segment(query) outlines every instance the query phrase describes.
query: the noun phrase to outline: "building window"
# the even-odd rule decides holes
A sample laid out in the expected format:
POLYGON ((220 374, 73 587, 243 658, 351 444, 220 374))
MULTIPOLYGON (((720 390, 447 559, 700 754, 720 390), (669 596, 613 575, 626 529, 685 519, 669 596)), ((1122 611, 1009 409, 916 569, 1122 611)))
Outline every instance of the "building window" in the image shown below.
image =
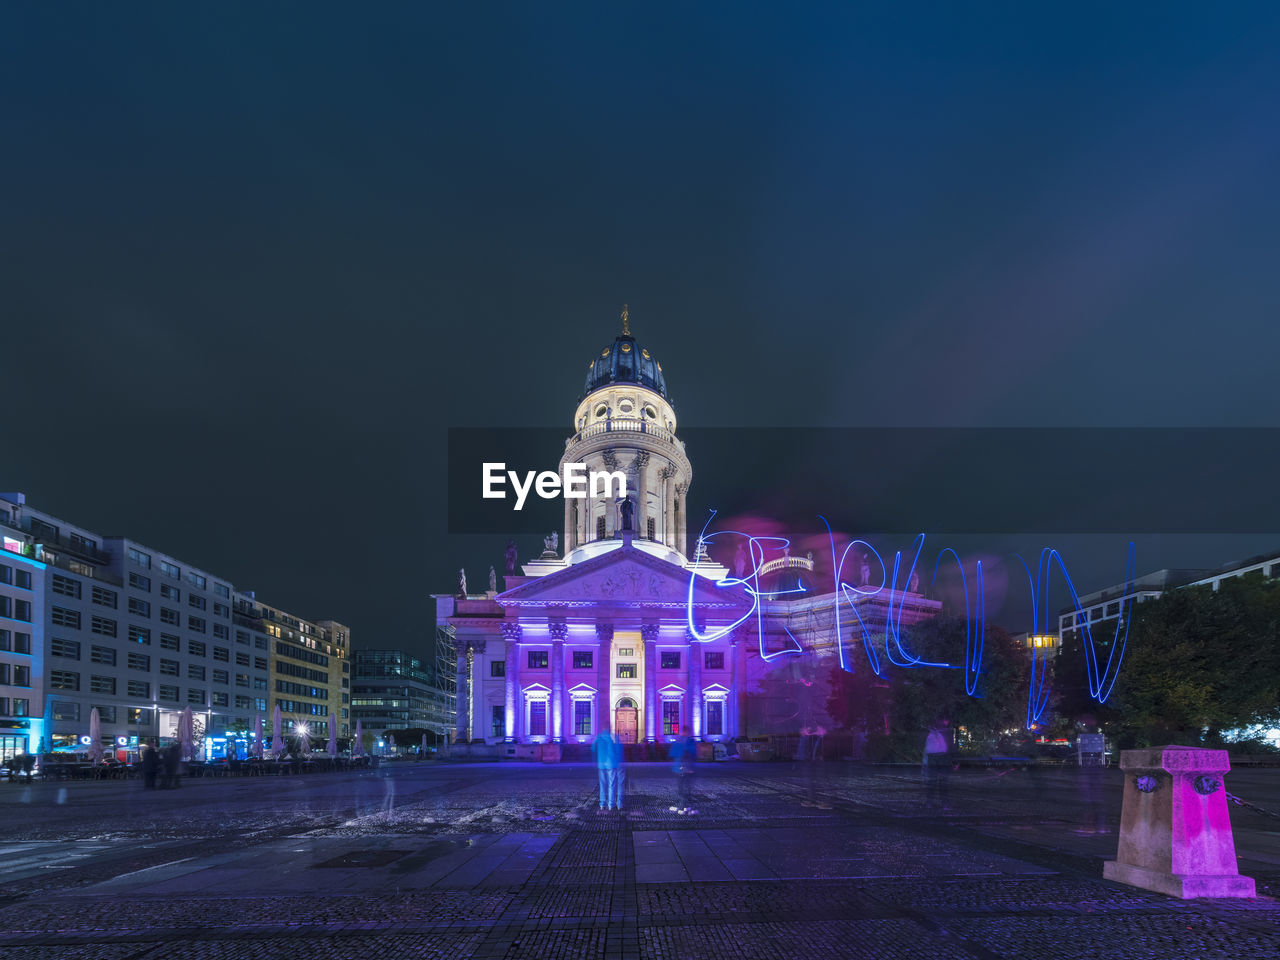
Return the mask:
POLYGON ((150 671, 150 656, 148 655, 133 653, 129 653, 127 662, 128 668, 144 671, 150 671))
POLYGON ((80 706, 78 702, 70 701, 62 701, 54 700, 52 707, 53 719, 56 721, 60 720, 65 721, 80 721, 80 706))
POLYGON ((106 665, 115 666, 117 661, 117 653, 115 649, 98 645, 91 645, 91 662, 106 665))
POLYGON ((160 684, 159 689, 159 699, 163 701, 173 702, 177 702, 179 698, 179 687, 175 685, 160 684))
POLYGON ((662 704, 662 715, 663 735, 668 736, 678 736, 680 732, 680 702, 676 700, 664 700, 662 704))
POLYGON ((90 691, 96 693, 114 695, 116 691, 116 679, 112 677, 106 677, 95 675, 91 675, 90 691))
POLYGON ((724 668, 724 653, 721 651, 705 651, 705 669, 718 670, 724 668))
POLYGON ((30 674, 30 667, 25 665, 15 665, 13 668, 13 685, 21 687, 31 687, 30 674))
POLYGON ((207 647, 205 642, 194 640, 188 640, 188 651, 190 655, 204 657, 207 653, 207 647))
POLYGON ((127 683, 127 689, 129 697, 134 697, 150 699, 150 683, 145 681, 129 680, 127 683))
POLYGON ((634 657, 634 648, 618 648, 618 657, 634 657))
POLYGON ((212 705, 216 707, 220 706, 225 707, 229 705, 229 694, 226 692, 220 692, 216 691, 212 693, 212 705))
POLYGON ((222 662, 229 662, 230 652, 228 648, 216 646, 213 649, 213 659, 222 662))
POLYGON ((723 701, 715 700, 706 701, 706 728, 705 733, 710 736, 723 735, 723 701))
POLYGON ((549 652, 544 650, 529 650, 527 659, 528 667, 532 669, 546 669, 549 665, 549 652))
POLYGON ((116 707, 112 705, 94 705, 99 712, 100 721, 104 723, 116 724, 116 707))
POLYGON ((50 640, 50 652, 52 656, 76 660, 80 660, 81 650, 81 642, 54 637, 50 640))
POLYGON ((178 676, 180 671, 178 662, 173 660, 161 659, 159 662, 159 671, 161 675, 178 676))
POLYGON ((229 672, 224 669, 214 669, 212 673, 214 683, 229 684, 229 672))
POLYGON ((116 592, 99 586, 93 586, 91 593, 92 602, 95 604, 109 607, 113 609, 117 608, 118 602, 118 596, 116 592))
POLYGON ((181 592, 178 587, 162 583, 160 587, 160 594, 162 598, 171 600, 179 603, 181 599, 181 592))
POLYGON ((206 632, 206 621, 202 618, 192 616, 188 616, 188 629, 189 629, 195 632, 204 633, 206 632))
POLYGON ((228 641, 230 636, 229 629, 225 624, 219 624, 215 623, 212 628, 213 637, 219 640, 228 641))
POLYGON ((11 678, 11 664, 0 662, 0 685, 9 685, 11 678))
POLYGON ((161 607, 160 612, 160 618, 162 623, 176 626, 180 625, 180 616, 177 610, 161 607))
POLYGON ((213 590, 214 589, 215 594, 226 599, 230 597, 230 587, 225 584, 215 582, 213 590))
POLYGON ((651 541, 656 541, 656 521, 654 517, 649 517, 647 520, 647 538, 651 541))
POLYGON ((149 628, 145 628, 134 625, 130 625, 128 629, 128 638, 130 642, 146 645, 151 645, 151 632, 149 628))
POLYGON ((151 565, 151 555, 131 547, 127 552, 128 557, 131 562, 140 567, 146 569, 150 569, 151 565))
POLYGON ((593 665, 593 653, 590 651, 575 651, 573 654, 573 667, 576 669, 590 669, 593 665))
POLYGON ((505 661, 501 660, 494 660, 490 662, 490 674, 491 678, 500 678, 505 677, 505 661))
POLYGON ((202 681, 206 679, 206 667, 201 664, 188 664, 187 675, 188 679, 193 679, 202 681))
POLYGON ((547 705, 546 701, 539 700, 530 703, 530 735, 535 736, 545 736, 547 731, 546 726, 547 705))
POLYGON ((54 689, 72 691, 78 691, 80 688, 80 677, 77 672, 57 670, 54 670, 49 673, 50 679, 50 687, 54 689))
POLYGON ((679 669, 681 662, 681 652, 661 651, 660 663, 661 669, 679 669))
POLYGON ((151 719, 152 711, 148 708, 128 708, 126 719, 127 724, 132 725, 146 726, 151 724, 151 719))
POLYGON ((592 702, 587 700, 574 700, 574 733, 578 736, 589 736, 592 732, 592 702))
POLYGON ((201 589, 205 589, 207 582, 205 576, 189 571, 187 575, 187 580, 189 584, 201 589))
POLYGON ((80 612, 63 608, 54 605, 51 609, 51 621, 53 625, 66 627, 74 629, 79 629, 81 624, 80 612))
POLYGON ((637 676, 637 663, 618 663, 616 666, 616 679, 635 679, 637 676))
POLYGON ((13 614, 13 619, 25 622, 32 622, 32 606, 30 601, 18 599, 14 601, 13 605, 14 609, 13 614))
POLYGON ((97 616, 91 617, 91 632, 95 634, 111 637, 117 637, 117 622, 114 620, 97 616))
POLYGON ((14 632, 14 653, 30 655, 32 651, 31 646, 31 634, 24 632, 14 632))
POLYGON ((57 574, 53 574, 51 588, 53 593, 77 599, 81 598, 81 585, 79 581, 57 574))
POLYGON ((179 566, 165 561, 160 561, 160 568, 163 574, 174 579, 181 579, 181 570, 179 566))
POLYGON ((131 588, 149 592, 151 589, 151 582, 150 578, 137 573, 130 572, 128 581, 131 588))
POLYGON ((130 614, 149 618, 151 615, 151 607, 150 602, 135 598, 128 599, 128 610, 130 614))
POLYGON ((207 608, 207 602, 204 597, 194 594, 189 594, 188 599, 188 606, 195 609, 204 610, 207 608))
POLYGON ((505 736, 505 708, 501 705, 491 705, 491 736, 496 737, 501 737, 505 736))
POLYGON ((187 703, 202 705, 205 703, 205 690, 196 688, 188 688, 187 703))
POLYGON ((179 636, 165 633, 160 633, 160 648, 176 652, 180 650, 180 640, 179 636))
POLYGON ((15 698, 13 701, 13 712, 12 716, 17 717, 26 717, 30 715, 30 701, 26 698, 15 698))

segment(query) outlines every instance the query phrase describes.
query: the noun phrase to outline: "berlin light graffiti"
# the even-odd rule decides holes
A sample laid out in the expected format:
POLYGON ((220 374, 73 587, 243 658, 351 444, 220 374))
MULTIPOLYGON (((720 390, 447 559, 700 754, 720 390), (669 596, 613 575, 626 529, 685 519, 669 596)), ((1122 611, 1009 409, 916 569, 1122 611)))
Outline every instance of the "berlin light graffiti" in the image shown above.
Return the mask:
MULTIPOLYGON (((912 651, 902 629, 903 603, 906 586, 913 580, 924 552, 926 534, 917 534, 910 548, 910 562, 904 571, 904 550, 895 551, 890 565, 874 545, 863 539, 852 539, 840 549, 829 523, 821 516, 831 553, 833 608, 833 639, 841 670, 855 671, 850 647, 860 646, 874 675, 883 677, 887 663, 902 668, 954 669, 962 671, 966 695, 979 697, 978 684, 982 669, 987 621, 982 560, 974 562, 971 577, 961 556, 951 547, 943 547, 937 554, 930 583, 936 586, 943 564, 956 566, 964 605, 965 649, 961 662, 926 660, 912 651), (865 549, 880 567, 879 582, 847 583, 843 573, 853 548, 865 549), (888 608, 882 637, 878 645, 859 609, 859 600, 883 594, 888 608)), ((686 607, 687 627, 694 642, 710 643, 752 622, 757 635, 760 658, 766 662, 807 652, 787 627, 783 628, 791 643, 791 648, 771 651, 767 648, 762 599, 810 592, 801 584, 789 589, 763 589, 760 577, 769 556, 789 549, 790 540, 782 536, 759 536, 738 530, 707 531, 715 516, 714 509, 699 535, 697 557, 690 576, 686 607), (735 538, 745 546, 746 563, 732 574, 715 580, 718 589, 743 591, 750 601, 747 612, 730 624, 707 630, 695 623, 694 589, 700 575, 697 568, 712 544, 735 538)), ((1128 544, 1125 599, 1104 667, 1100 666, 1098 653, 1087 618, 1077 616, 1084 638, 1084 657, 1090 697, 1104 704, 1114 688, 1127 644, 1135 567, 1135 545, 1128 544)), ((1032 605, 1032 637, 1050 633, 1049 587, 1051 570, 1056 565, 1077 613, 1084 610, 1060 552, 1047 546, 1041 553, 1035 576, 1021 556, 1017 557, 1027 575, 1032 605)), ((1049 702, 1048 655, 1032 645, 1026 726, 1030 729, 1040 720, 1049 702)))

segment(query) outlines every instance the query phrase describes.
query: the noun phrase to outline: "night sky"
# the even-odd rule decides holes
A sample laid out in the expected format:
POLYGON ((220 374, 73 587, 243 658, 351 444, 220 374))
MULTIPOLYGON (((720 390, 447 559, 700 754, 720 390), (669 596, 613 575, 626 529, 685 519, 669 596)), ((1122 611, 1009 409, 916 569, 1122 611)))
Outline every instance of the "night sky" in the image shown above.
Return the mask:
MULTIPOLYGON (((209 569, 292 613, 349 621, 356 645, 419 645, 431 631, 429 593, 452 591, 461 564, 480 587, 503 541, 446 535, 444 444, 448 426, 569 426, 588 360, 614 337, 621 304, 630 303, 633 333, 661 360, 683 426, 1277 426, 1280 182, 1280 5, 891 4, 799 12, 790 4, 681 5, 204 5, 7 4, 0 8, 2 107, 0 255, 5 393, 0 489, 25 491, 31 504, 105 534, 125 534, 209 569)), ((1217 563, 1280 546, 1280 535, 1163 538, 1139 544, 1139 569, 1217 563)), ((1123 535, 1060 540, 1084 590, 1116 581, 1123 569, 1123 535)), ((751 484, 727 463, 705 464, 695 451, 691 517, 716 504, 719 484, 751 484)), ((1105 458, 1086 455, 1054 469, 1105 470, 1105 458)))

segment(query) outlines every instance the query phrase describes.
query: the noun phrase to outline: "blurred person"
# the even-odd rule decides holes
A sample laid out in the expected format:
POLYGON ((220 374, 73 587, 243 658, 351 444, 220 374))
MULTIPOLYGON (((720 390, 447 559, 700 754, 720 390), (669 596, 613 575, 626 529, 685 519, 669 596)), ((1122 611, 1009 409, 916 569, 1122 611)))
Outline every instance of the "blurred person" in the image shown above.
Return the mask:
POLYGON ((156 789, 156 779, 160 764, 159 756, 155 748, 150 742, 143 747, 141 759, 141 766, 143 777, 144 789, 156 789))
POLYGON ((949 810, 949 777, 951 770, 950 748, 951 740, 948 718, 939 718, 930 728, 926 737, 922 765, 927 785, 927 801, 929 806, 949 810))
POLYGON ((592 743, 592 752, 597 763, 599 794, 599 809, 603 811, 612 805, 613 785, 613 771, 617 769, 618 759, 614 737, 607 731, 601 731, 592 743))
POLYGON ((690 736, 685 735, 673 742, 670 748, 669 755, 673 762, 673 771, 676 776, 680 800, 679 805, 670 807, 670 810, 679 814, 693 814, 697 812, 693 805, 693 788, 694 766, 696 759, 696 745, 690 736))

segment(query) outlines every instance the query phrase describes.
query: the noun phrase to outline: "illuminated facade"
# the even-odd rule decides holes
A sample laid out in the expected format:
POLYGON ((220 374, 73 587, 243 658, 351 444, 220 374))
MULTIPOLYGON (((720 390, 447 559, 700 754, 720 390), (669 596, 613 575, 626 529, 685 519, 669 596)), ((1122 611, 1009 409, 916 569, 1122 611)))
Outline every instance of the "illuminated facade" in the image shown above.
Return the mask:
MULTIPOLYGON (((589 471, 623 471, 627 478, 626 497, 565 500, 564 538, 505 579, 503 592, 436 597, 438 624, 451 637, 457 653, 457 721, 454 741, 489 744, 584 743, 607 730, 626 742, 666 742, 686 734, 709 742, 768 734, 819 733, 832 725, 825 710, 830 671, 840 667, 836 636, 843 636, 845 657, 852 657, 860 641, 836 626, 836 592, 818 589, 811 557, 774 556, 760 569, 759 611, 747 590, 717 584, 731 574, 687 539, 687 497, 692 473, 660 363, 631 334, 624 310, 622 334, 592 357, 560 465, 582 461, 589 471)), ((886 590, 852 599, 870 630, 882 629, 889 618, 905 626, 936 614, 940 605, 911 590, 886 590)), ((854 619, 842 600, 845 619, 854 619)))

